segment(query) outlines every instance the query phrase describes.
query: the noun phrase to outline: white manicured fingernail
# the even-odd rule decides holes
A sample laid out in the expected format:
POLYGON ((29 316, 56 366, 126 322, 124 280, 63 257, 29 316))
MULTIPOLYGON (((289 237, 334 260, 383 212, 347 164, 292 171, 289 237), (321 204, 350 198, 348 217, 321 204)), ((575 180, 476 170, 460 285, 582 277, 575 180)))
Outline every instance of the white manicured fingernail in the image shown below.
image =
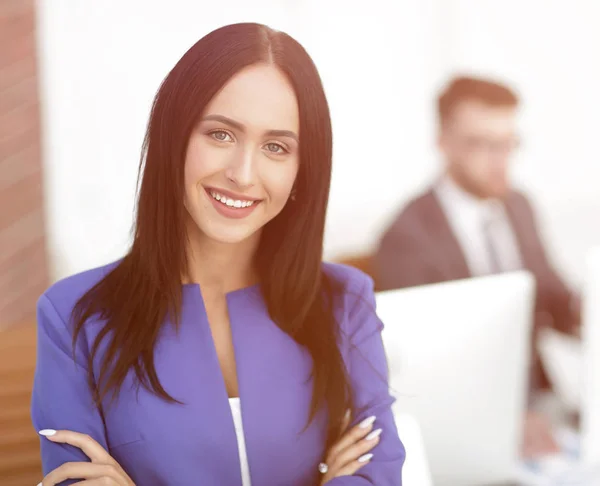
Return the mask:
POLYGON ((372 453, 369 453, 359 457, 358 461, 359 463, 363 463, 367 462, 372 459, 373 455, 372 453))
POLYGON ((378 437, 382 433, 382 429, 380 428, 376 430, 367 435, 365 439, 368 441, 373 440, 378 437))
POLYGON ((52 436, 56 434, 56 430, 50 429, 44 429, 39 431, 39 434, 46 437, 52 436))
POLYGON ((38 485, 36 486, 42 486, 42 483, 38 483, 38 485))
POLYGON ((367 428, 373 424, 375 422, 376 418, 375 416, 370 416, 362 421, 359 425, 360 428, 367 428))

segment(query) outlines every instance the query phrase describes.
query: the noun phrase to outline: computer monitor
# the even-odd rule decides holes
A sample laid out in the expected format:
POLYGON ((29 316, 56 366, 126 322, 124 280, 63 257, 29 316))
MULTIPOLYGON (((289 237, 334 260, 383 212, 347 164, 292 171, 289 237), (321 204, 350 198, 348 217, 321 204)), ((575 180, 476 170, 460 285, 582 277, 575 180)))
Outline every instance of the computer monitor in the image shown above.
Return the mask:
POLYGON ((581 456, 583 461, 590 465, 600 465, 600 247, 592 250, 588 255, 582 293, 582 317, 583 369, 581 409, 581 456))
POLYGON ((413 416, 403 413, 398 413, 395 417, 395 422, 404 446, 408 453, 403 466, 401 475, 403 484, 407 486, 433 486, 430 470, 424 445, 420 426, 417 420, 413 416))
MULTIPOLYGON (((477 486, 513 480, 518 463, 524 415, 526 407, 535 280, 528 272, 511 273, 378 293, 376 297, 377 313, 385 325, 383 338, 390 366, 390 385, 396 398, 395 413, 408 413, 416 418, 421 428, 433 480, 435 486, 477 486)), ((407 462, 411 454, 407 450, 407 462)))

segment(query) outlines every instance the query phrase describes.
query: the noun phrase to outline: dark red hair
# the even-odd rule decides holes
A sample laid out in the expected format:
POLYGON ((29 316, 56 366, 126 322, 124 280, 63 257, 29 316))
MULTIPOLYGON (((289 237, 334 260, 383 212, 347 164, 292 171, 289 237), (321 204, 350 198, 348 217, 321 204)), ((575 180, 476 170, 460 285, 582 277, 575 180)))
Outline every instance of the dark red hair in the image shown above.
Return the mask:
POLYGON ((336 438, 345 412, 351 405, 350 386, 338 344, 339 331, 332 307, 337 291, 335 284, 321 270, 325 217, 331 177, 332 135, 329 109, 318 72, 306 51, 292 37, 259 24, 245 23, 223 27, 208 34, 188 50, 163 81, 154 100, 142 152, 136 221, 132 248, 113 270, 81 298, 74 309, 75 339, 89 318, 97 314, 107 321, 91 349, 90 363, 104 338, 109 341, 102 359, 100 375, 96 381, 90 376, 96 402, 100 404, 108 392, 116 394, 130 369, 134 371, 139 384, 166 400, 176 402, 161 385, 154 364, 154 348, 167 316, 178 324, 182 297, 182 277, 188 270, 183 182, 185 153, 191 132, 210 100, 240 70, 257 63, 271 63, 287 76, 296 93, 300 119, 300 161, 296 184, 296 201, 287 204, 279 215, 267 224, 263 231, 257 257, 262 293, 273 321, 309 351, 314 361, 311 421, 321 406, 326 405, 329 413, 328 445, 336 438))
POLYGON ((500 83, 486 79, 465 76, 461 76, 453 79, 439 96, 438 101, 438 113, 439 119, 442 124, 451 116, 456 106, 465 101, 478 101, 486 105, 494 107, 515 107, 519 104, 519 99, 516 93, 509 87, 500 83))

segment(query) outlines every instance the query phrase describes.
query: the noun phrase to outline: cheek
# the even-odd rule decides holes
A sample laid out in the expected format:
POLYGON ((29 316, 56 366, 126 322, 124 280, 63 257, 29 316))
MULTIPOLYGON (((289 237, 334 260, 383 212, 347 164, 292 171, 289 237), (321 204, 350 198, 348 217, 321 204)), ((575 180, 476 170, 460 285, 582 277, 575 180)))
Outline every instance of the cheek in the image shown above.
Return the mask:
POLYGON ((264 188, 268 193, 272 201, 281 205, 285 204, 291 193, 296 178, 298 167, 297 163, 290 163, 288 166, 282 167, 277 170, 273 170, 267 171, 262 179, 263 180, 264 188))
POLYGON ((186 155, 185 166, 185 182, 186 190, 189 190, 198 184, 202 180, 219 170, 219 165, 223 157, 223 153, 211 145, 204 142, 198 137, 190 141, 186 155))

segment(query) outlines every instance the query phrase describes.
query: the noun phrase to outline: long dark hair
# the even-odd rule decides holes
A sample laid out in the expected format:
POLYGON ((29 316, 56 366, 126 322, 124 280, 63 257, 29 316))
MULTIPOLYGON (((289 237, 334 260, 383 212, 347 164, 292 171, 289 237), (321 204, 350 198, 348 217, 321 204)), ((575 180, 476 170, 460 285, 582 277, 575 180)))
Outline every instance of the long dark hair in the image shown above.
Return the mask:
POLYGON ((154 100, 142 151, 136 220, 132 248, 113 270, 81 298, 74 308, 74 343, 88 318, 98 314, 107 322, 97 337, 90 353, 92 362, 103 338, 109 339, 97 382, 89 375, 98 406, 109 392, 117 393, 128 372, 133 369, 139 384, 166 400, 176 402, 161 385, 154 364, 154 349, 160 329, 167 316, 178 324, 182 297, 182 277, 187 271, 185 213, 183 202, 184 159, 190 134, 208 103, 230 78, 245 67, 258 63, 271 63, 286 75, 296 92, 300 119, 300 161, 296 184, 296 200, 288 204, 263 230, 257 256, 261 290, 271 317, 278 326, 310 351, 313 361, 313 392, 309 424, 321 407, 326 404, 329 418, 328 445, 337 438, 345 412, 351 405, 350 385, 339 347, 339 330, 333 312, 337 284, 325 275, 321 266, 325 219, 331 176, 332 134, 329 110, 319 74, 303 47, 288 35, 253 22, 226 26, 211 32, 188 50, 163 81, 154 100))

